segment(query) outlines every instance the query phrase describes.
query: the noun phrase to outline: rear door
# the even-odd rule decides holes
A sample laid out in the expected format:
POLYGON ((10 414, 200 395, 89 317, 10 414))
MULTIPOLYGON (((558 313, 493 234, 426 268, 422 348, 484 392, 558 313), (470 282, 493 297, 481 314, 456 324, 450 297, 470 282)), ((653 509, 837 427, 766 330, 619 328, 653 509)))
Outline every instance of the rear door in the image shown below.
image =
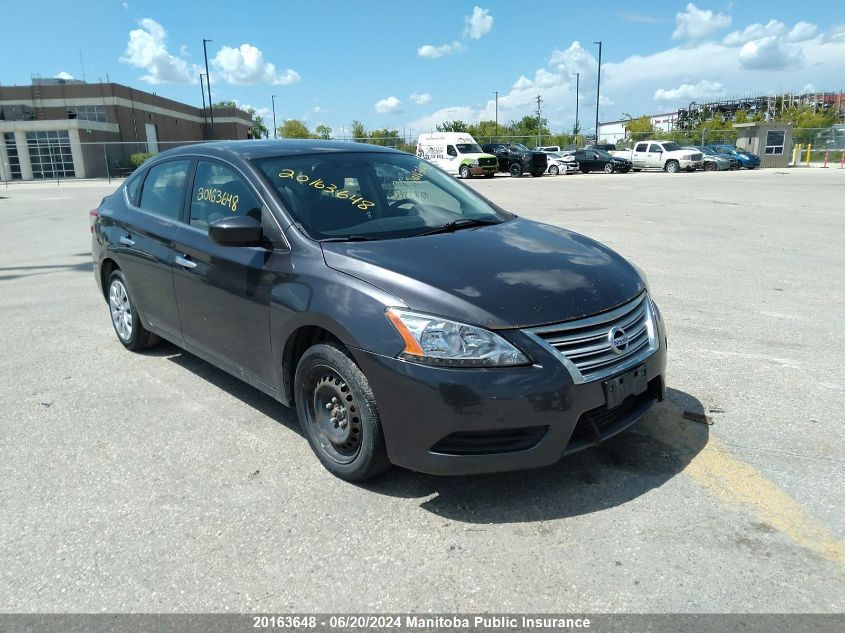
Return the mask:
POLYGON ((114 243, 110 246, 115 253, 141 317, 144 321, 172 338, 181 339, 181 325, 173 285, 173 271, 174 245, 183 209, 187 179, 191 164, 191 159, 176 159, 156 164, 148 170, 135 206, 136 200, 131 200, 125 220, 116 222, 117 235, 114 243))
POLYGON ((646 158, 648 151, 648 143, 642 142, 638 142, 635 146, 632 152, 632 163, 634 167, 641 168, 646 167, 646 158))
MULTIPOLYGON (((265 234, 273 234, 269 224, 274 221, 257 192, 239 170, 225 162, 200 157, 197 162, 189 206, 188 223, 178 232, 175 247, 174 286, 186 344, 235 368, 267 385, 273 385, 273 363, 270 336, 270 299, 276 276, 265 267, 274 256, 289 260, 289 253, 278 253, 269 240, 266 248, 221 246, 208 237, 208 225, 219 219, 236 215, 250 215, 260 220, 266 228, 265 234)), ((274 261, 274 269, 279 270, 279 261, 274 261)))

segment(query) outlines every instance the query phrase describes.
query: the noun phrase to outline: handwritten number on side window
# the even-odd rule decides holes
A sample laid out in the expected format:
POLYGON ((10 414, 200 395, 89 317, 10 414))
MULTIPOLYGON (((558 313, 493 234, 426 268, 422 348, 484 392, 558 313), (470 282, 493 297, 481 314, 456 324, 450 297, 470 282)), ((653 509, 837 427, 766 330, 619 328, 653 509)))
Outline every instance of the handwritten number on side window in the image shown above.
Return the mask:
POLYGON ((206 201, 226 207, 233 212, 237 212, 237 208, 239 196, 224 192, 218 189, 200 187, 197 192, 196 201, 206 201))

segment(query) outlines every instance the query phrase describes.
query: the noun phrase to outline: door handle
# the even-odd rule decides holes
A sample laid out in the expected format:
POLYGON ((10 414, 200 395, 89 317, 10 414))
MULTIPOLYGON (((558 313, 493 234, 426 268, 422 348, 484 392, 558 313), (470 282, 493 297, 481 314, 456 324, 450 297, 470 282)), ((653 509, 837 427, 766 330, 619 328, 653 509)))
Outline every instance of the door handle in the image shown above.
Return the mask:
POLYGON ((120 236, 119 240, 121 244, 123 244, 129 246, 134 246, 135 242, 127 235, 125 236, 120 236))
POLYGON ((175 263, 178 265, 188 269, 196 268, 197 264, 184 256, 178 255, 175 258, 175 263))

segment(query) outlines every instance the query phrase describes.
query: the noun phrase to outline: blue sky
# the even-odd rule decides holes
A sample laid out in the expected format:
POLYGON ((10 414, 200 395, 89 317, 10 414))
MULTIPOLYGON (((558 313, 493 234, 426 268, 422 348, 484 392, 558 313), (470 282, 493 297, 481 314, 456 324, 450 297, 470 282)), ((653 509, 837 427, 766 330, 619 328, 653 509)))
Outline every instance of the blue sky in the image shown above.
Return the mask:
POLYGON ((845 1, 793 2, 623 2, 581 3, 559 2, 438 1, 423 3, 318 0, 309 2, 182 2, 155 0, 69 3, 3 0, 4 53, 0 59, 0 83, 28 84, 31 74, 82 77, 81 52, 88 82, 106 78, 200 106, 198 75, 203 65, 202 37, 213 39, 208 49, 214 99, 234 99, 269 115, 270 95, 276 94, 277 122, 290 118, 306 119, 309 125, 327 124, 341 135, 355 118, 370 126, 426 131, 439 120, 493 118, 493 90, 499 90, 499 120, 506 121, 532 113, 536 94, 544 96, 544 113, 554 130, 571 129, 575 110, 575 72, 581 72, 581 122, 586 131, 595 117, 596 40, 603 40, 601 120, 676 110, 689 102, 764 91, 845 90, 845 1))

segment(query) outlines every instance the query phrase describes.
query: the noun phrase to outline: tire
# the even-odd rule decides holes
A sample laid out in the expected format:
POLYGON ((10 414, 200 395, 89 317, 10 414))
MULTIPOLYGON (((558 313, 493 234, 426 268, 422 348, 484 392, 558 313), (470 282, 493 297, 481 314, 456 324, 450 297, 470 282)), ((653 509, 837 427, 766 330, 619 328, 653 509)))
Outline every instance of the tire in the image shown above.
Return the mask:
POLYGON ((678 162, 674 160, 671 160, 666 162, 665 169, 666 172, 674 174, 680 172, 680 166, 678 162))
POLYGON ((642 171, 641 168, 633 168, 633 171, 636 172, 640 172, 642 171))
POLYGON ((716 171, 717 167, 716 163, 710 162, 706 162, 704 165, 704 171, 716 171))
POLYGON ((390 467, 376 401, 367 379, 345 349, 335 343, 323 343, 310 347, 300 359, 295 372, 294 389, 296 408, 301 427, 312 449, 325 468, 341 479, 354 482, 367 480, 390 467))
POLYGON ((559 175, 559 169, 557 165, 553 165, 549 167, 549 173, 556 176, 559 175))
POLYGON ((125 275, 117 268, 109 276, 106 295, 113 327, 118 338, 125 348, 131 351, 141 351, 152 347, 160 342, 159 337, 145 329, 135 304, 129 293, 125 275))
POLYGON ((521 177, 523 173, 522 166, 517 163, 512 163, 509 167, 508 171, 512 177, 521 177))
POLYGON ((579 165, 579 170, 584 174, 588 174, 590 170, 586 167, 580 167, 579 165))
POLYGON ((459 170, 460 175, 462 179, 468 179, 472 177, 471 171, 468 165, 462 165, 459 170))
POLYGON ((605 164, 603 171, 607 174, 611 174, 615 172, 615 168, 613 164, 609 162, 605 164))

